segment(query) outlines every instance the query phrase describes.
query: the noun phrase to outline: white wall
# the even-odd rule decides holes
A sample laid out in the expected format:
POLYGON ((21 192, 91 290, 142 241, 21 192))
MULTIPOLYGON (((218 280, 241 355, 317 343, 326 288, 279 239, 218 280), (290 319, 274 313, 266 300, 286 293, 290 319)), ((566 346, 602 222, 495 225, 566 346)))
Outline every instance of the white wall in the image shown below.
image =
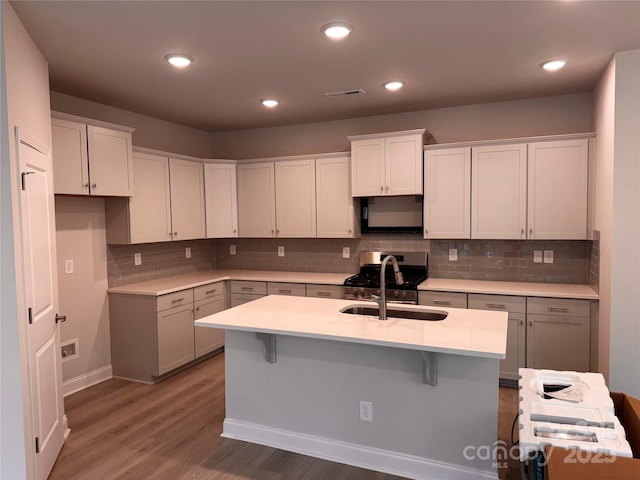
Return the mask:
POLYGON ((0 415, 1 461, 0 479, 29 478, 33 475, 33 438, 25 436, 25 432, 31 432, 30 394, 26 363, 27 341, 26 329, 27 321, 21 269, 18 259, 22 258, 19 241, 19 234, 13 227, 19 223, 11 217, 17 212, 14 206, 18 204, 17 160, 15 156, 14 127, 18 126, 42 144, 50 148, 51 138, 48 75, 48 67, 46 61, 29 36, 9 3, 2 1, 2 32, 4 43, 4 72, 6 83, 6 103, 3 95, 3 109, 6 108, 6 121, 2 121, 2 162, 0 166, 2 186, 0 196, 2 200, 0 221, 2 245, 1 283, 2 291, 2 315, 0 319, 2 334, 0 338, 1 352, 1 404, 0 415))
POLYGON ((133 145, 169 152, 205 158, 211 158, 211 140, 210 133, 174 123, 86 100, 52 91, 51 96, 51 106, 53 110, 117 124, 136 128, 132 136, 133 145))
POLYGON ((67 316, 67 321, 60 325, 61 343, 78 338, 79 356, 62 364, 63 381, 67 383, 76 378, 82 387, 85 383, 81 378, 111 365, 108 299, 106 291, 108 287, 104 199, 67 196, 57 196, 55 204, 56 208, 56 235, 60 312, 67 316), (65 260, 72 260, 74 264, 74 274, 65 274, 65 260))
POLYGON ((351 150, 347 136, 352 135, 421 128, 426 128, 435 138, 438 144, 464 141, 589 132, 592 127, 591 116, 592 112, 591 93, 579 94, 473 105, 333 121, 272 128, 212 133, 213 157, 234 159, 344 151, 351 150))

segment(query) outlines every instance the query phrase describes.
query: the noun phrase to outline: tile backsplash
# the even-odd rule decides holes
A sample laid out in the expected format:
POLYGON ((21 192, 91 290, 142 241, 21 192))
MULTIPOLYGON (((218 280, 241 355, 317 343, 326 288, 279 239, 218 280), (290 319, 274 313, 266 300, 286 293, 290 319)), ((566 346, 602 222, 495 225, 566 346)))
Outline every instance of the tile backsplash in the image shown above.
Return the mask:
POLYGON ((513 281, 593 284, 597 243, 593 241, 447 240, 425 240, 419 235, 365 235, 358 239, 216 239, 126 246, 107 245, 109 286, 116 286, 208 269, 239 269, 339 273, 356 273, 359 267, 359 252, 371 250, 406 251, 423 251, 429 253, 429 277, 513 281), (533 250, 554 250, 554 264, 533 263, 533 250), (458 248, 458 261, 449 261, 449 248, 458 248), (134 253, 142 253, 142 265, 134 266, 134 253), (350 259, 343 258, 343 247, 350 247, 350 259), (191 259, 185 259, 185 247, 191 247, 191 259), (278 257, 279 246, 284 247, 284 257, 278 257), (236 255, 230 255, 230 245, 236 246, 236 255))

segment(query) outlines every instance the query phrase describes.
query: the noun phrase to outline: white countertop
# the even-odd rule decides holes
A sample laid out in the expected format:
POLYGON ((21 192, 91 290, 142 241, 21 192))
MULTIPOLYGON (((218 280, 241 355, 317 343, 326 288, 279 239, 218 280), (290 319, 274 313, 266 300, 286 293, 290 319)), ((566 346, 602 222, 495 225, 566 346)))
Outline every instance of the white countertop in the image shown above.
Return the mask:
POLYGON ((524 296, 579 299, 598 300, 599 296, 591 286, 580 284, 569 284, 547 283, 490 281, 436 278, 430 278, 419 285, 418 290, 423 291, 439 291, 486 294, 517 295, 524 296))
POLYGON ((334 285, 342 285, 346 279, 354 273, 343 273, 339 274, 329 273, 272 271, 246 270, 214 270, 209 271, 196 272, 188 274, 109 288, 107 292, 126 294, 158 296, 219 281, 228 280, 260 281, 334 285))
POLYGON ((195 321, 196 326, 313 338, 462 355, 501 359, 505 358, 507 331, 507 312, 412 306, 407 305, 387 307, 409 310, 445 311, 449 316, 441 321, 426 321, 391 318, 381 322, 378 317, 340 313, 341 309, 351 305, 376 305, 370 302, 270 295, 195 321))

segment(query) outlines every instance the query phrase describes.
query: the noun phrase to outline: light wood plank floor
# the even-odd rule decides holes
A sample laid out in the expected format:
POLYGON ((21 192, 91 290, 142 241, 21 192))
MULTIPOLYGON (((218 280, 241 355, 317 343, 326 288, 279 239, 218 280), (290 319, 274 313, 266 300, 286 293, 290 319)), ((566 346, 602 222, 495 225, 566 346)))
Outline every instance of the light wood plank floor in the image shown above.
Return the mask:
MULTIPOLYGON (((224 415, 224 354, 219 354, 156 385, 147 385, 115 379, 104 382, 67 397, 64 402, 71 432, 50 476, 50 480, 99 480, 122 479, 213 480, 222 479, 245 480, 342 480, 394 480, 400 477, 357 468, 275 449, 220 437, 224 415)), ((517 393, 515 389, 500 388, 499 437, 509 446, 511 426, 517 407, 517 393)), ((500 468, 500 479, 518 479, 517 462, 511 461, 508 468, 500 468)))

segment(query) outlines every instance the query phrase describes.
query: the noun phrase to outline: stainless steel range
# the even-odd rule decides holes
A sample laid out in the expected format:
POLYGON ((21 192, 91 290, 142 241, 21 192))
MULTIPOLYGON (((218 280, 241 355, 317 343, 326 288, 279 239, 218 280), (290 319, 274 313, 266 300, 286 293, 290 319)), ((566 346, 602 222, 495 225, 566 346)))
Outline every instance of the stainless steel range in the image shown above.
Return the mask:
POLYGON ((385 257, 392 254, 397 260, 405 282, 401 285, 396 284, 391 264, 389 263, 385 271, 385 281, 387 301, 391 303, 417 304, 417 286, 427 278, 428 254, 419 252, 360 252, 360 272, 346 279, 344 283, 344 298, 351 300, 372 300, 372 295, 380 295, 380 268, 385 257))

